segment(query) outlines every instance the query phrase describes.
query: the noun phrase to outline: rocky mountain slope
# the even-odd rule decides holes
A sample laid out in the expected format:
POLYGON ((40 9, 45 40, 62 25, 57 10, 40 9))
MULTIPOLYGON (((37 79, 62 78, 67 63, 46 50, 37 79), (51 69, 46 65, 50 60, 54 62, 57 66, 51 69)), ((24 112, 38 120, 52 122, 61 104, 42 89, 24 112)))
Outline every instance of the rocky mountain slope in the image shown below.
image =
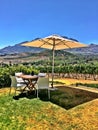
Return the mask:
POLYGON ((21 53, 29 52, 30 54, 30 52, 33 53, 37 53, 43 50, 44 49, 39 48, 35 48, 22 46, 20 45, 26 42, 21 42, 23 43, 16 44, 13 46, 8 46, 2 49, 0 49, 0 55, 8 54, 21 53))

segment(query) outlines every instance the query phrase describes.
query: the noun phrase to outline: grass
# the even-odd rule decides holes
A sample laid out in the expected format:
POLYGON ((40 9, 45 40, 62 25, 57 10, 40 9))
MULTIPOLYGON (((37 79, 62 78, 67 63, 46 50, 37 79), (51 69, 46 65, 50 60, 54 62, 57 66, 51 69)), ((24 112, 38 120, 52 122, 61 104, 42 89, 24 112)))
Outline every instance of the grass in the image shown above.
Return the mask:
POLYGON ((83 84, 98 84, 98 80, 94 81, 95 80, 90 80, 80 79, 66 78, 57 78, 53 80, 60 82, 61 82, 66 85, 69 86, 69 85, 80 84, 80 83, 83 84))
POLYGON ((0 130, 14 130, 12 129, 19 130, 55 130, 53 129, 60 130, 97 130, 98 128, 98 98, 97 100, 98 94, 93 93, 81 90, 64 87, 60 86, 58 90, 54 91, 51 92, 51 99, 49 102, 46 97, 46 92, 41 93, 39 94, 40 98, 41 99, 38 99, 34 96, 30 95, 26 97, 26 95, 25 94, 20 96, 18 94, 19 100, 17 100, 13 99, 13 94, 9 96, 8 94, 9 90, 7 88, 3 89, 0 89, 0 130))
POLYGON ((82 83, 76 83, 76 86, 80 86, 78 85, 89 87, 94 88, 98 88, 98 84, 90 84, 84 83, 86 84, 82 83))

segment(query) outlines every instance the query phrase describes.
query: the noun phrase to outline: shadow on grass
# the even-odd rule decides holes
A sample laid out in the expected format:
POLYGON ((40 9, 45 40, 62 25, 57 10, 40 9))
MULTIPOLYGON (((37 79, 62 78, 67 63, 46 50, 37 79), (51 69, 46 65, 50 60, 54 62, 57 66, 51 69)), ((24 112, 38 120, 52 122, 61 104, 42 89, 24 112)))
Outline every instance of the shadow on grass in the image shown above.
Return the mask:
POLYGON ((31 91, 31 92, 20 93, 15 96, 13 96, 13 99, 18 100, 21 98, 27 98, 31 99, 36 98, 36 96, 35 91, 31 91))
MULTIPOLYGON (((27 91, 29 92, 21 93, 17 94, 19 95, 13 96, 13 99, 18 100, 21 98, 25 98, 32 99, 37 98, 37 94, 35 91, 30 91, 32 92, 27 91)), ((38 97, 40 100, 47 101, 51 101, 48 99, 47 90, 40 90, 39 93, 39 97, 38 97)))
MULTIPOLYGON (((53 90, 49 93, 51 93, 50 96, 50 100, 48 99, 48 95, 46 90, 43 90, 39 91, 39 99, 43 101, 49 101, 66 109, 67 109, 67 110, 76 106, 84 103, 95 99, 98 98, 98 93, 95 93, 83 90, 72 88, 64 86, 59 86, 57 90, 53 90)), ((30 92, 32 93, 23 93, 18 95, 14 97, 13 98, 17 100, 20 98, 27 97, 25 98, 33 99, 37 97, 35 93, 35 91, 30 92)))
POLYGON ((51 102, 56 104, 68 110, 68 109, 72 108, 76 106, 84 103, 95 99, 98 98, 98 93, 95 93, 87 91, 74 88, 72 88, 64 86, 60 86, 59 85, 58 90, 54 91, 51 92, 51 102))

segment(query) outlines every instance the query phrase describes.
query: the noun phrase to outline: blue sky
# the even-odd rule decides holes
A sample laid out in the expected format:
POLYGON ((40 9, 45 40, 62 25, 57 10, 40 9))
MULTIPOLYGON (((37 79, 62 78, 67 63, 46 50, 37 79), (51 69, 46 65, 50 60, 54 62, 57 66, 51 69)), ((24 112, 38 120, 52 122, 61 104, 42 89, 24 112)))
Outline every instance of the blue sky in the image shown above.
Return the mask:
POLYGON ((98 0, 0 0, 0 49, 7 46, 11 46, 24 41, 29 41, 34 39, 38 37, 41 38, 45 37, 52 34, 56 34, 69 37, 74 38, 83 43, 87 44, 94 43, 98 44, 98 0))

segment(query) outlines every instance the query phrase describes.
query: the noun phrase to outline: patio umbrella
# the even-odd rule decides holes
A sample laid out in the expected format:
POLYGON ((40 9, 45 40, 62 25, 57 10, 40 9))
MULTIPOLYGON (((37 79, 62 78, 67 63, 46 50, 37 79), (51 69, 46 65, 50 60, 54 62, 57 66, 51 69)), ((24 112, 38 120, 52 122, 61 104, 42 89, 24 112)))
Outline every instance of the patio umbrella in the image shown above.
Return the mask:
POLYGON ((74 48, 84 47, 87 45, 78 42, 76 41, 71 40, 60 36, 58 35, 50 35, 50 36, 43 38, 34 40, 26 43, 22 44, 22 46, 37 47, 40 48, 51 49, 53 53, 52 66, 52 84, 51 84, 53 88, 54 71, 54 56, 55 50, 60 50, 74 48))

